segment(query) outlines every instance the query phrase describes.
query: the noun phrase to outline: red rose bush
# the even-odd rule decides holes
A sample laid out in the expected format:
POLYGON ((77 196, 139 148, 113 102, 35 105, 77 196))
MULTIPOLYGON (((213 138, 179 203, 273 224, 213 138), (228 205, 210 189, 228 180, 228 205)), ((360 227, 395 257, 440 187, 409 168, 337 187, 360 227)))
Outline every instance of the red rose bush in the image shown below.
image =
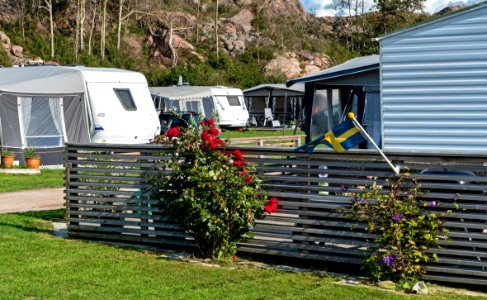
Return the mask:
POLYGON ((163 160, 160 174, 152 179, 152 183, 156 188, 162 207, 171 219, 181 224, 183 228, 193 236, 201 253, 204 257, 221 258, 231 258, 235 255, 238 242, 250 236, 256 217, 263 215, 263 204, 266 198, 260 187, 260 180, 256 177, 254 165, 248 163, 240 151, 236 150, 230 152, 225 149, 226 143, 218 137, 220 131, 215 126, 214 121, 211 119, 197 124, 192 124, 187 128, 174 128, 168 131, 164 136, 158 137, 157 142, 171 146, 170 160, 163 160))

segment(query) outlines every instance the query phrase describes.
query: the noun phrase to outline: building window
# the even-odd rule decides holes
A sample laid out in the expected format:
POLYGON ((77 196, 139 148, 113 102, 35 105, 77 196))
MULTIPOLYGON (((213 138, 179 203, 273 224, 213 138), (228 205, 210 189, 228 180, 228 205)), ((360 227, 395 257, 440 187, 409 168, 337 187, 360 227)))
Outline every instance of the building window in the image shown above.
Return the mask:
POLYGON ((123 107, 128 111, 133 111, 137 110, 137 108, 134 101, 129 89, 113 89, 116 94, 123 107))

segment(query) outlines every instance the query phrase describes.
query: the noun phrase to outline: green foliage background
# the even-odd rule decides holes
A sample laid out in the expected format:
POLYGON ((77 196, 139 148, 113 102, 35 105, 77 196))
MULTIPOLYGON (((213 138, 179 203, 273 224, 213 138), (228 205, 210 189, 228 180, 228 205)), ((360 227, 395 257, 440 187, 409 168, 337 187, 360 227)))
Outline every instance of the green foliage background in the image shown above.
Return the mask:
MULTIPOLYGON (((185 57, 185 63, 169 68, 162 67, 153 62, 148 55, 150 51, 143 42, 149 30, 143 23, 132 18, 127 19, 122 28, 122 34, 129 34, 136 37, 142 46, 142 54, 137 56, 128 45, 123 45, 119 51, 116 47, 116 24, 119 1, 108 0, 108 27, 106 43, 106 58, 101 60, 100 49, 100 33, 96 29, 93 36, 93 48, 92 55, 82 51, 76 59, 74 51, 75 39, 74 29, 75 23, 74 16, 69 16, 73 4, 66 0, 54 0, 55 38, 55 59, 50 59, 50 39, 46 11, 29 1, 23 0, 26 6, 25 17, 15 24, 0 23, 0 29, 7 33, 13 44, 22 45, 25 55, 38 56, 45 61, 54 61, 64 65, 78 64, 95 67, 115 67, 139 71, 145 74, 151 86, 163 86, 176 84, 179 76, 192 85, 223 85, 247 88, 263 83, 281 83, 286 80, 283 75, 264 76, 263 69, 265 64, 279 53, 292 51, 296 52, 303 51, 325 54, 330 57, 331 66, 339 64, 353 57, 378 53, 378 42, 374 39, 391 30, 396 30, 426 19, 427 15, 414 11, 423 5, 424 0, 374 0, 377 11, 348 17, 338 17, 334 19, 330 29, 329 21, 322 18, 311 17, 304 19, 281 16, 272 19, 262 14, 261 3, 256 0, 249 8, 254 15, 251 31, 260 37, 254 44, 248 44, 245 53, 232 57, 221 52, 217 58, 213 36, 209 36, 206 42, 200 42, 193 37, 188 39, 205 59, 201 61, 185 57)), ((160 10, 183 12, 193 14, 198 25, 213 19, 216 2, 210 1, 201 1, 209 7, 204 12, 197 7, 194 1, 184 0, 163 0, 152 3, 160 10)), ((220 18, 228 18, 235 15, 239 10, 236 6, 221 4, 218 9, 220 18)), ((8 56, 0 49, 0 65, 9 66, 8 56)), ((339 8, 345 11, 353 1, 342 1, 339 8)), ((126 4, 133 3, 126 0, 126 4)))

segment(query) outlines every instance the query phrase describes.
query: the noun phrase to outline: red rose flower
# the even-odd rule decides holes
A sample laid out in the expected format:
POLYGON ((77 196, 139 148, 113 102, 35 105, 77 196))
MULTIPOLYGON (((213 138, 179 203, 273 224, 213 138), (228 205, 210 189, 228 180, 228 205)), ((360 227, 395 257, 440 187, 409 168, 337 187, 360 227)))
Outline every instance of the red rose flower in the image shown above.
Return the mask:
POLYGON ((220 133, 220 131, 218 129, 214 128, 210 128, 209 131, 210 134, 215 135, 219 135, 220 133))
POLYGON ((241 152, 237 149, 233 151, 233 155, 238 159, 243 160, 244 158, 244 157, 241 152))
POLYGON ((241 166, 243 165, 243 161, 241 160, 234 160, 233 165, 237 167, 241 166))
POLYGON ((214 127, 214 121, 211 117, 210 119, 206 121, 206 125, 211 126, 209 127, 214 127))
POLYGON ((217 138, 216 141, 216 142, 219 146, 223 147, 225 144, 223 140, 217 138))
POLYGON ((252 181, 252 179, 249 175, 247 178, 246 176, 246 181, 247 183, 251 183, 252 181))
POLYGON ((208 142, 214 139, 214 137, 210 134, 209 134, 208 130, 206 130, 202 132, 201 136, 203 141, 208 142))
POLYGON ((265 205, 264 206, 264 210, 268 213, 270 214, 277 211, 278 203, 278 199, 274 197, 269 200, 269 204, 265 205))
POLYGON ((174 138, 179 137, 179 127, 177 126, 175 127, 174 127, 170 129, 166 132, 166 135, 171 142, 174 138))

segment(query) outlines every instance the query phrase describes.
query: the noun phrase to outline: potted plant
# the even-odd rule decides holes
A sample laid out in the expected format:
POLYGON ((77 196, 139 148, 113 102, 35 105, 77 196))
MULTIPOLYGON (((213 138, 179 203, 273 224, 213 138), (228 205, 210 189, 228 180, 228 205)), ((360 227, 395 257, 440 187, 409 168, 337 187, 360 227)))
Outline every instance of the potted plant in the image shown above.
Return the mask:
POLYGON ((1 153, 1 163, 4 168, 12 168, 14 159, 14 156, 8 149, 2 148, 1 153))
POLYGON ((38 154, 36 153, 34 148, 27 148, 24 150, 24 154, 25 162, 28 168, 34 169, 38 169, 40 165, 40 158, 38 154))

